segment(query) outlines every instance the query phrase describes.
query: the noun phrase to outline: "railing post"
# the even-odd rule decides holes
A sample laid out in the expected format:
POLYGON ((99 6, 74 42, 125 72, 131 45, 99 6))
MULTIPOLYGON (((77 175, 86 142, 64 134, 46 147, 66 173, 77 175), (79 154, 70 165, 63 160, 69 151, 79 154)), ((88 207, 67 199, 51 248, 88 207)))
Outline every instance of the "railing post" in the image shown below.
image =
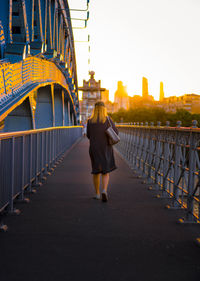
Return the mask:
POLYGON ((30 165, 30 177, 29 188, 31 192, 32 184, 32 133, 30 136, 30 163, 29 161, 30 165))
POLYGON ((162 195, 163 197, 167 197, 167 178, 168 170, 170 165, 169 160, 169 142, 167 134, 167 131, 165 131, 164 142, 164 152, 163 169, 163 182, 162 195))
POLYGON ((197 128, 198 122, 197 120, 192 120, 192 128, 197 128))
POLYGON ((159 133, 157 129, 156 128, 155 135, 156 133, 155 142, 155 154, 154 152, 155 158, 155 167, 154 165, 155 173, 155 180, 154 178, 155 188, 158 189, 159 189, 158 176, 160 161, 160 148, 159 133))
MULTIPOLYGON (((8 229, 7 225, 5 225, 2 221, 0 216, 0 231, 6 232, 8 229)), ((0 169, 1 167, 1 162, 2 164, 1 157, 1 138, 0 141, 0 169)), ((0 180, 0 185, 2 182, 1 181, 1 177, 0 180)))
POLYGON ((34 135, 30 134, 30 149, 29 147, 30 153, 30 159, 29 164, 30 162, 30 168, 29 166, 30 170, 28 171, 30 171, 29 184, 29 192, 35 193, 37 191, 34 189, 32 189, 33 171, 33 136, 34 135))
POLYGON ((25 178, 25 137, 23 134, 22 139, 22 157, 21 161, 22 159, 21 166, 22 170, 21 177, 21 192, 19 197, 19 201, 21 202, 25 202, 27 203, 29 202, 29 198, 25 198, 24 196, 24 192, 25 178))
POLYGON ((45 163, 44 158, 44 150, 45 152, 44 147, 44 132, 41 132, 41 179, 43 180, 45 179, 43 175, 44 175, 45 168, 44 161, 45 163))
POLYGON ((23 134, 22 139, 22 164, 21 162, 22 168, 21 183, 21 193, 20 197, 22 197, 19 199, 24 200, 24 170, 25 158, 24 160, 25 156, 25 137, 23 134))
POLYGON ((16 138, 12 137, 11 148, 11 186, 9 194, 9 210, 12 214, 14 210, 13 203, 14 186, 14 167, 15 151, 15 139, 16 138))
MULTIPOLYGON (((153 182, 152 177, 152 168, 154 157, 155 146, 154 144, 155 140, 155 136, 153 139, 153 133, 151 127, 149 130, 150 134, 150 138, 149 143, 150 141, 149 148, 149 154, 148 169, 148 179, 149 183, 152 182, 153 182)), ((154 126, 154 123, 152 122, 151 121, 150 126, 154 126)))
MULTIPOLYGON (((173 193, 173 206, 174 208, 178 208, 179 206, 178 200, 179 198, 179 190, 177 185, 178 185, 179 174, 179 170, 178 166, 180 161, 180 155, 179 148, 180 150, 179 143, 179 135, 177 130, 176 129, 175 136, 175 141, 174 148, 175 152, 174 167, 174 176, 173 193)), ((177 128, 180 128, 181 126, 181 121, 177 121, 177 128)))
POLYGON ((191 214, 193 214, 194 204, 193 196, 195 181, 194 176, 196 163, 195 158, 196 160, 195 153, 195 138, 194 133, 191 132, 190 135, 190 140, 189 145, 190 143, 189 152, 189 172, 188 185, 187 190, 188 188, 187 205, 187 220, 190 221, 194 221, 194 216, 191 214))
POLYGON ((14 191, 15 175, 15 137, 12 137, 11 146, 11 184, 9 192, 9 213, 13 214, 17 214, 17 216, 20 212, 19 210, 14 208, 13 202, 14 198, 14 191))
POLYGON ((51 133, 50 129, 47 133, 48 148, 47 153, 48 160, 47 162, 48 170, 48 174, 51 174, 53 170, 53 168, 51 168, 51 153, 52 149, 51 148, 51 133))
POLYGON ((36 133, 36 153, 35 151, 36 159, 36 167, 35 178, 35 182, 34 186, 36 186, 37 187, 42 185, 40 181, 39 180, 39 172, 40 174, 39 167, 39 149, 40 145, 39 140, 39 133, 36 133))
POLYGON ((44 173, 43 180, 46 180, 47 179, 47 175, 51 174, 50 173, 50 171, 49 173, 47 169, 48 165, 48 144, 49 146, 48 141, 48 131, 45 131, 44 134, 45 143, 45 147, 44 151, 45 149, 44 164, 44 173))

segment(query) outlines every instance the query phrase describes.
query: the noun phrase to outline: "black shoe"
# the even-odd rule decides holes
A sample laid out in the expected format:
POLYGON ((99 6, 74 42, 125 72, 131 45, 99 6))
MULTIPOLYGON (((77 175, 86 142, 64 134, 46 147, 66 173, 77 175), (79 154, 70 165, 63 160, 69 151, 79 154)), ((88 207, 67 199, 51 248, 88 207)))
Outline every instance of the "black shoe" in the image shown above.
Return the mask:
POLYGON ((108 198, 107 193, 103 192, 102 195, 102 202, 107 202, 108 200, 108 198))

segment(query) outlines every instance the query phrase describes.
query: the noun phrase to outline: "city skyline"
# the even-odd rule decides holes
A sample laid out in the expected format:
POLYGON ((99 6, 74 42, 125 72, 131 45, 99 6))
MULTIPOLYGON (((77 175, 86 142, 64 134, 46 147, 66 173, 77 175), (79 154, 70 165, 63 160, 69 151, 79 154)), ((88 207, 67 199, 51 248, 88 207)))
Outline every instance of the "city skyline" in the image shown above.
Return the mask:
MULTIPOLYGON (((150 1, 144 0, 139 1, 133 0, 125 0, 122 5, 120 0, 115 0, 115 7, 113 7, 113 2, 102 0, 90 0, 90 18, 88 22, 88 31, 74 31, 75 41, 80 38, 87 38, 87 32, 89 32, 91 40, 90 44, 91 48, 90 58, 91 60, 90 70, 94 70, 96 74, 96 79, 102 81, 102 85, 110 90, 110 99, 114 101, 114 93, 116 89, 117 81, 122 81, 127 87, 127 91, 130 96, 137 94, 141 94, 141 77, 148 77, 149 83, 149 92, 157 100, 159 99, 160 85, 160 81, 164 81, 166 97, 175 95, 178 96, 188 93, 200 94, 199 68, 200 62, 199 50, 200 48, 200 38, 197 36, 200 23, 200 19, 198 13, 200 6, 200 2, 195 0, 190 1, 186 0, 162 1, 154 0, 150 1)), ((81 85, 83 79, 88 79, 88 44, 76 43, 77 68, 78 72, 79 85, 81 85)), ((84 1, 72 0, 68 3, 74 7, 84 7, 84 1)))

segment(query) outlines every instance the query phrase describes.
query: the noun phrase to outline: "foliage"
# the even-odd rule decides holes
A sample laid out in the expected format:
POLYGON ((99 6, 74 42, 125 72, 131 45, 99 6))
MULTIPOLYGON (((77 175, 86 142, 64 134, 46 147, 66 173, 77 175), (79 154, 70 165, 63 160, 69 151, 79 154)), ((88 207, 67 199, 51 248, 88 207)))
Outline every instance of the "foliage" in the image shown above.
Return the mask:
POLYGON ((179 109, 174 113, 170 113, 161 108, 155 108, 151 107, 153 108, 139 108, 126 110, 124 109, 120 109, 119 111, 114 113, 110 113, 110 115, 115 122, 120 123, 124 123, 145 122, 154 122, 155 125, 159 120, 163 126, 164 125, 166 124, 166 121, 170 121, 170 126, 176 126, 177 121, 181 121, 182 122, 182 126, 191 126, 192 122, 192 120, 197 120, 199 125, 200 125, 200 114, 192 114, 186 110, 184 109, 179 109))

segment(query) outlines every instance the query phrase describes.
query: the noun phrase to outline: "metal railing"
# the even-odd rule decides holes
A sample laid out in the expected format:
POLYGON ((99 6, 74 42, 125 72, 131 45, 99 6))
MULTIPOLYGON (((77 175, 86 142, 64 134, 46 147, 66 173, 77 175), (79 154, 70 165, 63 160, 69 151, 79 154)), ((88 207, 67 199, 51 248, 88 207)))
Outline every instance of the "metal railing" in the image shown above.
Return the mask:
POLYGON ((180 127, 180 121, 177 127, 167 127, 156 126, 131 125, 118 125, 119 133, 121 141, 115 146, 122 156, 131 166, 135 170, 143 177, 146 178, 146 182, 154 185, 156 189, 160 191, 160 197, 169 198, 172 200, 171 208, 184 208, 186 211, 186 217, 184 221, 193 222, 200 222, 200 128, 180 127))
POLYGON ((16 197, 24 201, 24 192, 26 190, 31 192, 33 187, 40 185, 41 181, 54 169, 56 164, 58 164, 63 155, 82 135, 82 126, 73 126, 69 127, 60 127, 10 133, 0 134, 0 212, 6 208, 11 212, 15 211, 13 204, 16 197))

